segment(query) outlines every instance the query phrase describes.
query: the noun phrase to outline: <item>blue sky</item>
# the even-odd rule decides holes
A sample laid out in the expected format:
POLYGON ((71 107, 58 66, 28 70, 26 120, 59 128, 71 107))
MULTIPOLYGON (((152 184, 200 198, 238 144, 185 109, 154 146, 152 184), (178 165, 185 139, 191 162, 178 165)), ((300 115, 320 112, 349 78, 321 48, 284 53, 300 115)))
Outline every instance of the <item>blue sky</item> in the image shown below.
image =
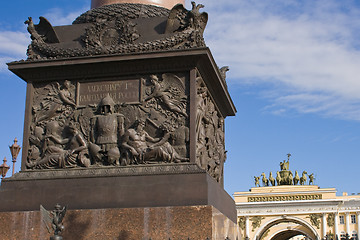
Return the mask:
MULTIPOLYGON (((286 159, 286 153, 292 153, 290 169, 312 173, 316 176, 315 183, 322 188, 334 187, 340 192, 356 193, 360 192, 357 179, 360 165, 360 7, 360 1, 341 0, 274 0, 270 1, 250 0, 232 0, 214 1, 204 0, 205 11, 209 13, 209 21, 205 33, 206 43, 210 48, 219 66, 230 65, 227 79, 230 93, 238 111, 237 116, 226 118, 226 147, 228 151, 228 158, 225 167, 225 189, 231 194, 236 191, 246 191, 254 185, 253 177, 264 172, 268 175, 270 171, 275 172, 279 170, 279 162, 286 159)), ((26 84, 20 79, 7 70, 6 62, 26 58, 26 49, 31 39, 23 22, 31 15, 36 23, 39 16, 44 16, 54 25, 70 24, 79 15, 90 8, 90 0, 27 1, 13 0, 2 2, 0 26, 0 98, 2 113, 0 120, 0 158, 11 158, 8 147, 16 136, 22 144, 22 137, 26 84)), ((16 172, 20 167, 20 158, 17 163, 16 172)), ((190 2, 186 2, 187 8, 190 9, 190 2)))

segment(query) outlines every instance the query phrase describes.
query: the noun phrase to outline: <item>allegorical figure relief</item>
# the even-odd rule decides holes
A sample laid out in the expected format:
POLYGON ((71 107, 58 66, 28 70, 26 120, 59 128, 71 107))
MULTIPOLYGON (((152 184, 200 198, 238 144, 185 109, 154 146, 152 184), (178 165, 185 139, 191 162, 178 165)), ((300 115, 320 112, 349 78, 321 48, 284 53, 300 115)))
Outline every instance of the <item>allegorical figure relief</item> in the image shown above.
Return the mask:
POLYGON ((175 162, 188 161, 188 159, 180 156, 169 142, 172 134, 167 126, 163 125, 160 127, 163 132, 163 136, 159 138, 154 138, 149 135, 145 130, 145 120, 139 120, 134 124, 136 124, 135 128, 128 129, 124 136, 122 147, 128 151, 129 163, 163 162, 169 162, 167 163, 175 162))
MULTIPOLYGON (((226 159, 226 155, 224 137, 224 123, 223 119, 214 119, 209 122, 211 122, 218 125, 211 125, 210 131, 208 127, 207 131, 213 135, 206 135, 211 136, 207 141, 207 150, 209 157, 208 166, 208 170, 209 174, 215 178, 218 182, 222 181, 223 171, 223 165, 226 159)), ((212 111, 211 117, 215 117, 213 116, 214 111, 212 111)))
POLYGON ((209 94, 205 85, 201 77, 197 77, 198 89, 197 87, 196 108, 196 118, 195 122, 196 140, 196 162, 200 167, 204 169, 215 179, 219 182, 222 182, 223 176, 223 166, 226 159, 226 154, 224 138, 224 120, 216 108, 216 106, 209 94))
POLYGON ((159 79, 156 75, 151 75, 150 80, 153 87, 151 94, 145 98, 145 101, 149 101, 149 100, 154 98, 158 100, 165 108, 171 111, 182 115, 186 117, 188 116, 186 112, 186 99, 184 93, 184 87, 182 82, 179 78, 174 75, 167 74, 163 74, 162 79, 163 77, 163 86, 159 79))
POLYGON ((71 89, 72 89, 72 85, 70 81, 69 80, 65 80, 63 84, 63 85, 62 89, 58 83, 57 86, 57 87, 60 99, 64 102, 63 103, 73 106, 75 106, 76 105, 74 100, 74 96, 72 96, 71 89))
POLYGON ((170 141, 173 141, 173 135, 174 131, 171 126, 164 125, 159 126, 162 131, 163 136, 161 137, 159 141, 149 146, 144 158, 147 161, 162 161, 171 163, 172 162, 178 163, 179 162, 185 162, 189 160, 188 158, 182 157, 177 153, 175 149, 170 143, 170 141))
POLYGON ((172 138, 172 145, 176 151, 180 156, 187 157, 188 150, 190 138, 189 128, 185 125, 185 120, 179 119, 179 127, 171 132, 172 138))
POLYGON ((72 122, 68 127, 70 136, 67 138, 62 138, 59 132, 59 127, 58 122, 54 121, 48 123, 46 127, 46 133, 44 137, 44 141, 43 152, 42 156, 37 159, 28 162, 27 165, 30 168, 44 169, 55 168, 62 168, 75 167, 79 165, 86 166, 86 167, 90 166, 90 161, 88 157, 87 144, 85 140, 74 124, 72 122))
POLYGON ((115 104, 112 98, 108 95, 102 99, 99 105, 100 110, 100 114, 91 119, 91 135, 90 140, 92 143, 90 146, 90 150, 95 161, 100 163, 105 161, 108 164, 119 164, 120 154, 119 146, 120 140, 124 133, 124 116, 118 113, 114 113, 114 106, 115 104))
POLYGON ((135 163, 135 164, 144 163, 145 161, 145 153, 147 152, 148 148, 148 142, 154 143, 159 141, 159 139, 156 139, 152 137, 144 130, 145 126, 145 120, 141 119, 140 119, 135 122, 135 127, 133 128, 129 128, 126 132, 123 139, 122 147, 128 151, 128 155, 129 161, 130 164, 135 163))
POLYGON ((66 106, 71 106, 73 109, 76 105, 74 99, 75 99, 74 94, 75 91, 73 86, 69 80, 65 80, 62 86, 57 82, 49 85, 43 89, 48 90, 48 92, 41 101, 38 105, 33 106, 33 110, 35 115, 34 122, 39 122, 52 119, 54 117, 60 114, 66 110, 66 106))
POLYGON ((202 87, 199 87, 197 93, 198 95, 196 99, 196 105, 197 109, 196 114, 196 137, 197 145, 196 143, 197 154, 197 158, 196 160, 200 167, 204 169, 206 168, 206 139, 205 126, 204 119, 206 111, 206 104, 205 102, 207 97, 207 93, 206 88, 202 87))

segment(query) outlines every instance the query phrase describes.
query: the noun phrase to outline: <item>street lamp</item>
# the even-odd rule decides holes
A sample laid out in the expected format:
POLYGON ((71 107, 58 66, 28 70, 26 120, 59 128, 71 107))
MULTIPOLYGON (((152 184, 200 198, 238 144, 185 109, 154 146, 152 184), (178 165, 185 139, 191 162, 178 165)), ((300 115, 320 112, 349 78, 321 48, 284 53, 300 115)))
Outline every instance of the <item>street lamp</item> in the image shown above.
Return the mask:
POLYGON ((7 162, 6 157, 4 157, 3 164, 0 165, 0 171, 2 178, 3 179, 4 179, 10 167, 11 166, 9 166, 5 163, 7 162))
POLYGON ((17 138, 14 139, 14 144, 13 144, 10 146, 9 147, 11 152, 13 165, 12 171, 12 175, 14 175, 15 165, 16 160, 21 148, 17 143, 17 138))

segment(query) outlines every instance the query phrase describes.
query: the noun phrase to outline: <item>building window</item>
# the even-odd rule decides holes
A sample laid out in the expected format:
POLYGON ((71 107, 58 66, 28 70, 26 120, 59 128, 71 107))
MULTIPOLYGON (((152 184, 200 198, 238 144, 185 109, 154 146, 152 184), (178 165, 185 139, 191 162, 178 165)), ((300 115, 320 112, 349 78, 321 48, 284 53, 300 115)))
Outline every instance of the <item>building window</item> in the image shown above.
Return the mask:
POLYGON ((352 224, 356 224, 356 215, 351 215, 351 222, 352 224))
POLYGON ((345 224, 344 217, 345 216, 339 216, 339 223, 341 224, 345 224))

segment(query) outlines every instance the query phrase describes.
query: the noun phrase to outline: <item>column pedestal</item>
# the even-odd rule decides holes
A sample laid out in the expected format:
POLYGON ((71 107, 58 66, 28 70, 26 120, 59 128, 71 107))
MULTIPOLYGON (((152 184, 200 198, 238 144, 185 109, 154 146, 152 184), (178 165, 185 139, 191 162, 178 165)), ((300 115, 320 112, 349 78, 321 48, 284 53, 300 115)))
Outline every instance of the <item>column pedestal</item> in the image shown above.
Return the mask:
MULTIPOLYGON (((127 208, 68 210, 63 221, 65 228, 62 235, 64 239, 120 239, 135 240, 142 239, 146 240, 183 239, 195 239, 199 240, 214 239, 237 239, 238 233, 237 224, 232 221, 215 208, 211 206, 185 206, 183 207, 167 207, 145 208, 127 208)), ((0 213, 0 233, 2 240, 46 239, 50 238, 51 234, 49 234, 43 222, 39 211, 26 211, 24 212, 4 212, 0 213)))

